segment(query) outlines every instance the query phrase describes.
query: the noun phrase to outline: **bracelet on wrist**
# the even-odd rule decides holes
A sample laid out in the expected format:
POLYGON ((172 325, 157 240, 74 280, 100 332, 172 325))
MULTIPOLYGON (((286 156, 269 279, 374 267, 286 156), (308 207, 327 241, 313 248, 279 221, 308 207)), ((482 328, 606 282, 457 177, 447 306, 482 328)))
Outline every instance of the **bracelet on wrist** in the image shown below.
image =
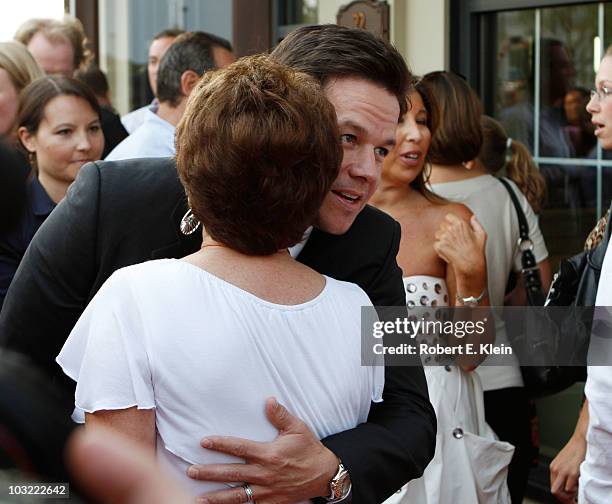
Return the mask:
POLYGON ((461 296, 457 291, 456 295, 456 302, 464 306, 471 307, 477 307, 482 300, 487 294, 487 288, 485 287, 480 294, 480 295, 476 297, 472 296, 465 297, 461 296))

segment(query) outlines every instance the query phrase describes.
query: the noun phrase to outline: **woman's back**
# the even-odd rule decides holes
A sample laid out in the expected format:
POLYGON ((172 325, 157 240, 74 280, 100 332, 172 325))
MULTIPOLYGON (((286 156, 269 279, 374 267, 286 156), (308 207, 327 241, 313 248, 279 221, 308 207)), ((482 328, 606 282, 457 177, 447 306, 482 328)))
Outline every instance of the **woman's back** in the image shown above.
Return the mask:
MULTIPOLYGON (((486 247, 489 299, 492 306, 503 306, 506 286, 510 272, 521 270, 521 258, 518 246, 519 233, 518 216, 506 189, 496 178, 490 175, 483 175, 478 177, 432 185, 433 192, 453 201, 458 201, 466 205, 476 216, 483 226, 488 236, 486 247)), ((538 262, 544 259, 547 255, 545 243, 537 222, 537 218, 524 196, 518 189, 514 183, 510 182, 530 225, 530 237, 534 245, 534 253, 538 262)))
POLYGON ((113 275, 84 313, 57 360, 77 382, 76 404, 86 410, 112 409, 133 406, 156 409, 157 447, 158 457, 197 494, 220 486, 188 480, 184 473, 189 464, 233 460, 228 456, 201 449, 197 441, 207 435, 220 433, 263 441, 275 439, 277 432, 264 416, 265 399, 274 396, 292 412, 302 418, 319 438, 348 429, 366 420, 372 400, 380 401, 384 384, 384 367, 361 367, 360 334, 360 306, 371 304, 363 291, 356 286, 328 278, 320 294, 309 301, 296 305, 279 305, 261 299, 185 261, 161 260, 126 268, 113 275), (79 367, 70 367, 74 362, 83 362, 79 367))
MULTIPOLYGON (((484 228, 488 237, 486 245, 487 271, 489 297, 491 306, 503 306, 505 293, 510 273, 521 269, 521 255, 518 245, 519 234, 518 217, 509 195, 502 183, 490 174, 457 181, 442 183, 432 185, 433 191, 443 197, 465 204, 476 216, 484 228)), ((514 367, 499 368, 490 366, 481 366, 477 369, 485 384, 485 390, 510 386, 523 386, 517 360, 514 367)), ((537 218, 526 199, 513 182, 509 181, 520 203, 529 225, 530 238, 533 243, 533 251, 537 262, 544 260, 548 254, 537 218)), ((499 321, 496 325, 496 343, 508 343, 503 322, 499 321)), ((487 363, 493 362, 489 356, 487 363)))

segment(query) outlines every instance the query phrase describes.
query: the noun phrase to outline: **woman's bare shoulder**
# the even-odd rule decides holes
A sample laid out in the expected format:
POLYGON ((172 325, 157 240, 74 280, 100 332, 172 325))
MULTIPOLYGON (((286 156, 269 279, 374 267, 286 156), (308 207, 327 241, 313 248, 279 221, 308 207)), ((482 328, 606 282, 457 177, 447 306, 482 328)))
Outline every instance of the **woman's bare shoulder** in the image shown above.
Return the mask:
POLYGON ((447 214, 452 214, 466 221, 470 220, 473 214, 469 208, 463 204, 454 202, 450 202, 439 206, 439 211, 443 219, 447 214))

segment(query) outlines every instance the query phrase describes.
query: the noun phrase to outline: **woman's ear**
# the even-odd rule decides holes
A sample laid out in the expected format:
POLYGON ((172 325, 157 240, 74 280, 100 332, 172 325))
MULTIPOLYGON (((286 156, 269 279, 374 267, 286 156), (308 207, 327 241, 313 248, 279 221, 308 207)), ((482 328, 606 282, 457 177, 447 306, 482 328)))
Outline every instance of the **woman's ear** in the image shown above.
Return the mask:
POLYGON ((25 127, 21 127, 17 130, 17 134, 19 139, 26 149, 31 153, 36 153, 36 142, 35 135, 31 133, 25 127))

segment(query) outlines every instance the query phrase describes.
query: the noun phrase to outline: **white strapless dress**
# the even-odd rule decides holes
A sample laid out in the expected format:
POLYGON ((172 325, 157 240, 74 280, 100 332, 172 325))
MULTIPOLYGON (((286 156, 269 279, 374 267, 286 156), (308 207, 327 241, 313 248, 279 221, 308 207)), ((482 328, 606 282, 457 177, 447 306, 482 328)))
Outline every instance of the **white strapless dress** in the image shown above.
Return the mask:
MULTIPOLYGON (((435 410, 437 418, 436 447, 434 457, 426 469, 422 477, 411 481, 387 500, 384 504, 509 504, 510 498, 506 482, 508 465, 515 449, 511 444, 499 441, 484 419, 483 391, 477 373, 463 371, 457 366, 425 365, 424 368, 431 402, 435 410)), ((436 306, 449 306, 449 294, 444 279, 430 276, 411 276, 403 279, 406 293, 406 302, 408 308, 430 306, 433 312, 436 306)))

